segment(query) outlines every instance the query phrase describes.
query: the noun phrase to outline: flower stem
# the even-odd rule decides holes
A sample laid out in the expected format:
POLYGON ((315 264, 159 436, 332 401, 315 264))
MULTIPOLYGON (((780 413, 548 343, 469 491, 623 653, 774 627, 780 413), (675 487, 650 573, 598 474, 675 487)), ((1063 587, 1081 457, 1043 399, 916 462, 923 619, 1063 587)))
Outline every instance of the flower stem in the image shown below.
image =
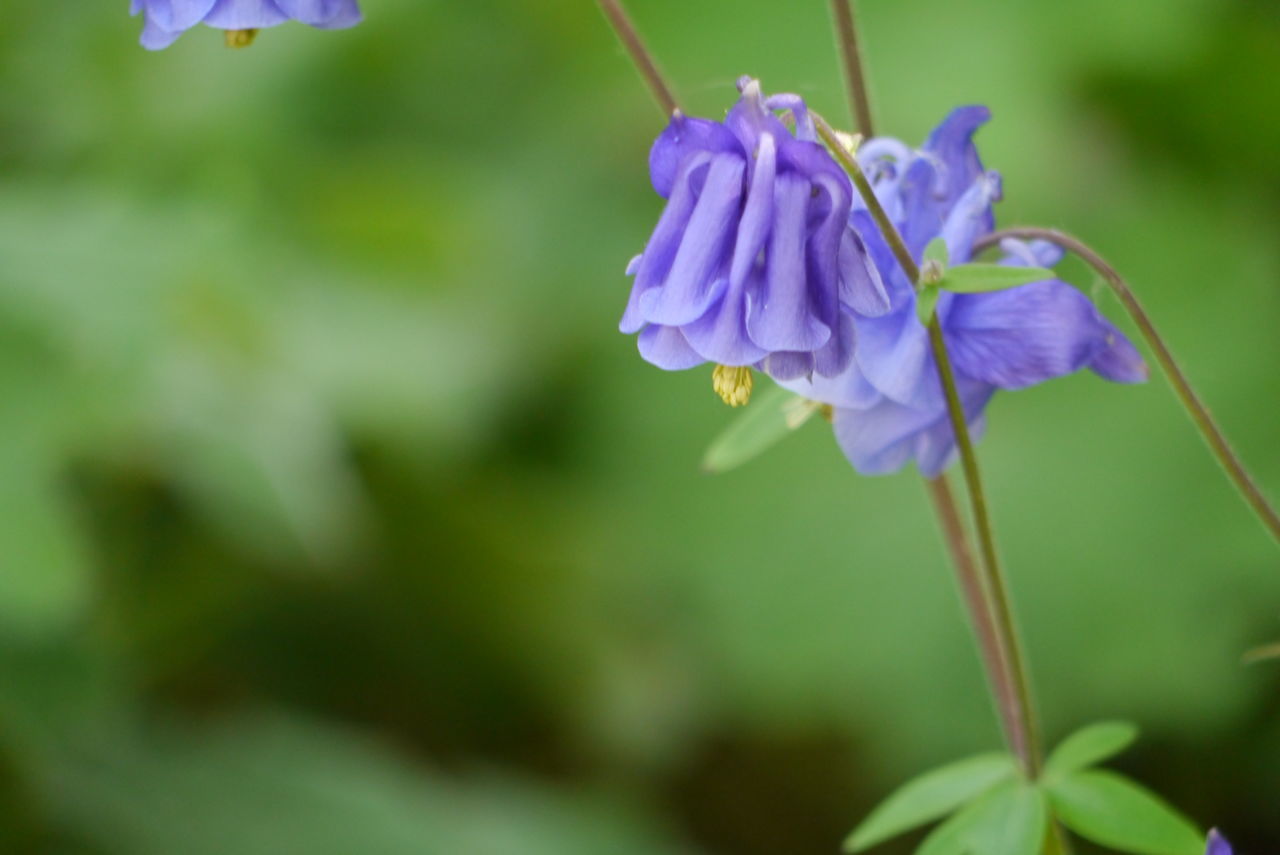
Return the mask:
MULTIPOLYGON (((947 477, 944 473, 935 479, 924 479, 949 553, 956 568, 963 597, 971 618, 982 658, 1005 733, 1014 732, 1018 700, 1010 691, 1010 682, 999 677, 1008 672, 998 633, 986 600, 986 592, 970 544, 947 477)), ((1056 821, 1051 824, 1045 843, 1045 855, 1070 855, 1071 849, 1061 825, 1056 821)))
POLYGON ((946 474, 937 478, 924 480, 950 556, 956 569, 962 596, 971 620, 1003 730, 1008 735, 1017 731, 1018 700, 1011 681, 1005 678, 1008 668, 999 632, 987 601, 988 594, 946 474))
POLYGON ((831 0, 831 6, 851 110, 859 133, 868 138, 874 135, 867 85, 863 70, 852 5, 855 0, 831 0))
POLYGON ((1016 227, 997 231, 980 239, 975 246, 975 251, 995 245, 1003 238, 1038 239, 1049 241, 1077 255, 1098 273, 1109 285, 1131 317, 1154 354, 1177 396, 1223 469, 1274 539, 1280 543, 1280 517, 1252 478, 1203 403, 1192 389, 1185 375, 1126 280, 1094 250, 1079 239, 1058 230, 1032 227, 1016 227))
POLYGON ((1040 772, 1039 744, 1028 675, 1009 599, 1007 586, 996 548, 978 462, 957 388, 944 337, 938 318, 935 314, 928 327, 930 342, 947 403, 947 408, 965 476, 976 531, 986 573, 986 587, 993 619, 1000 629, 1008 679, 1017 699, 1010 740, 1027 776, 1034 779, 1040 772))
POLYGON ((670 87, 665 80, 652 55, 645 46, 629 16, 619 0, 598 0, 602 11, 626 49, 664 115, 669 117, 679 109, 679 105, 670 87))
MULTIPOLYGON (((935 315, 928 327, 931 346, 964 473, 983 562, 983 585, 988 614, 998 631, 1004 667, 996 677, 1005 683, 1001 690, 1017 701, 1006 730, 1006 738, 1027 776, 1032 779, 1038 776, 1041 765, 1040 746, 1026 667, 995 542, 978 464, 941 327, 935 315)), ((815 112, 813 118, 819 134, 848 173, 868 207, 873 218, 913 287, 920 287, 920 270, 897 229, 887 215, 854 157, 840 142, 831 126, 815 112)), ((974 614, 975 625, 983 619, 984 615, 974 614)))

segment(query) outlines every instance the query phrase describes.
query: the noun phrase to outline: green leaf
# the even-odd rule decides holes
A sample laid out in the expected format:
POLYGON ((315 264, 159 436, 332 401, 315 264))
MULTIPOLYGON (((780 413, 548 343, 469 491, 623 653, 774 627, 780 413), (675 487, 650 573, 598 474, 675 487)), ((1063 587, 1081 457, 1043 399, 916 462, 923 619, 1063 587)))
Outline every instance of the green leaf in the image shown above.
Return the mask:
POLYGON ((986 799, 980 799, 957 813, 934 829, 924 840, 916 850, 915 855, 964 855, 968 846, 968 831, 985 807, 986 799))
POLYGON ((1011 783, 999 787, 966 806, 932 831, 916 850, 915 855, 965 855, 970 846, 970 833, 973 827, 983 823, 990 812, 999 809, 1001 804, 1011 796, 1015 785, 1011 783))
POLYGON ((1057 746, 1048 759, 1045 769, 1048 775, 1064 775, 1092 766, 1121 752, 1135 740, 1139 729, 1131 723, 1120 721, 1109 721, 1087 726, 1070 735, 1057 746))
POLYGON ((924 284, 917 295, 916 307, 918 318, 923 325, 928 326, 932 320, 937 302, 940 296, 940 292, 938 283, 924 284))
POLYGON ((795 431, 821 408, 821 404, 794 394, 779 386, 771 386, 765 390, 756 394, 743 413, 714 440, 705 453, 701 464, 704 471, 719 474, 733 469, 754 458, 795 431))
POLYGON ((990 790, 1001 782, 1013 778, 1015 765, 1011 757, 1005 754, 984 754, 958 761, 928 772, 903 785, 878 806, 852 833, 845 842, 845 849, 850 852, 858 852, 899 834, 947 815, 990 790))
POLYGON ((1110 848, 1142 855, 1204 855, 1204 835, 1190 822, 1157 796, 1134 782, 1108 771, 1085 770, 1046 783, 1054 814, 1069 828, 1089 840, 1110 848))
POLYGON ((948 268, 944 277, 939 284, 942 289, 958 293, 979 293, 1003 290, 1031 283, 1055 278, 1054 272, 1046 268, 1002 265, 983 263, 971 263, 948 268))
POLYGON ((945 239, 938 237, 930 241, 926 247, 923 254, 923 262, 935 261, 945 269, 949 263, 949 253, 945 239))
POLYGON ((986 813, 970 827, 968 835, 975 855, 1038 855, 1042 848, 1048 830, 1049 812, 1044 794, 1033 785, 1022 783, 1013 790, 1009 797, 989 806, 986 813))
POLYGON ((1049 815, 1044 795, 1034 786, 1021 782, 1010 782, 995 789, 973 802, 931 833, 917 850, 916 855, 1037 855, 1041 849, 1048 827, 1049 815))

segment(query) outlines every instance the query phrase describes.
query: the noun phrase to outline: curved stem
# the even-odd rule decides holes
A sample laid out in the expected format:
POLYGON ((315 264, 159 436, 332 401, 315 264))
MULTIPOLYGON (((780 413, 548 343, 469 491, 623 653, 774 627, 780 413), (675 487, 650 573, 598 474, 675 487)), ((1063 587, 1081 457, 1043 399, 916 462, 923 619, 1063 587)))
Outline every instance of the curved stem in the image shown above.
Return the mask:
MULTIPOLYGON (((1016 701, 1016 714, 1011 717, 1006 736, 1026 775, 1033 779, 1038 776, 1042 763, 1038 729, 1032 704, 1030 683, 995 542, 978 464, 941 327, 935 314, 928 327, 931 346, 964 473, 983 561, 984 585, 990 617, 998 629, 1004 667, 1002 677, 1016 701)), ((816 128, 832 153, 845 169, 867 205, 874 220, 908 279, 918 289, 920 282, 920 271, 897 229, 887 215, 854 157, 840 142, 831 126, 820 115, 812 113, 816 128)))
POLYGON ((866 138, 874 135, 867 85, 863 71, 852 7, 854 0, 831 0, 831 6, 851 110, 857 126, 856 130, 866 138))
POLYGON ((652 55, 647 49, 632 21, 618 0, 598 0, 602 11, 623 44, 665 116, 669 117, 679 109, 679 104, 660 71, 652 55))
POLYGON ((1053 229, 1030 227, 1018 227, 999 230, 980 239, 975 246, 976 251, 995 245, 1003 238, 1038 239, 1049 241, 1078 256, 1103 277, 1127 311, 1155 356, 1177 396, 1223 469, 1274 539, 1280 542, 1280 517, 1252 478, 1203 403, 1192 389, 1188 380, 1141 304, 1123 277, 1089 246, 1072 235, 1053 229))

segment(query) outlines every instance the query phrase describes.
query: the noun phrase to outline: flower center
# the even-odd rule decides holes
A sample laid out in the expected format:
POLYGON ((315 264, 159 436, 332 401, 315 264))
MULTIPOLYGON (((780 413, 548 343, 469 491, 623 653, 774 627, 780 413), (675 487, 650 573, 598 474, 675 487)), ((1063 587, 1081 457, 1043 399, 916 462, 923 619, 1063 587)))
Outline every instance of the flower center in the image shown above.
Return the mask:
POLYGON ((225 43, 228 48, 245 48, 252 44, 259 30, 255 28, 251 29, 238 29, 225 31, 225 43))
POLYGON ((753 384, 753 376, 750 368, 746 366, 729 366, 718 364, 713 371, 713 389, 726 404, 735 407, 746 405, 750 400, 753 384))

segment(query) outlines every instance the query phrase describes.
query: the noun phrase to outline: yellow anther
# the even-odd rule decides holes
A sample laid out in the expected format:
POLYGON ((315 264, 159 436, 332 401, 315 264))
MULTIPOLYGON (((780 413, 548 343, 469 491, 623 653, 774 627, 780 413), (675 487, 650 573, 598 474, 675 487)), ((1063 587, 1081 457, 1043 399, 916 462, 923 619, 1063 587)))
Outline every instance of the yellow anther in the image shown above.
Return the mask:
POLYGON ((717 365, 713 372, 713 389, 726 404, 735 407, 746 405, 750 400, 753 384, 753 376, 750 368, 746 366, 735 366, 717 365))
POLYGON ((252 44, 259 30, 257 29, 235 29, 235 30, 225 30, 225 43, 228 48, 245 48, 252 44))

